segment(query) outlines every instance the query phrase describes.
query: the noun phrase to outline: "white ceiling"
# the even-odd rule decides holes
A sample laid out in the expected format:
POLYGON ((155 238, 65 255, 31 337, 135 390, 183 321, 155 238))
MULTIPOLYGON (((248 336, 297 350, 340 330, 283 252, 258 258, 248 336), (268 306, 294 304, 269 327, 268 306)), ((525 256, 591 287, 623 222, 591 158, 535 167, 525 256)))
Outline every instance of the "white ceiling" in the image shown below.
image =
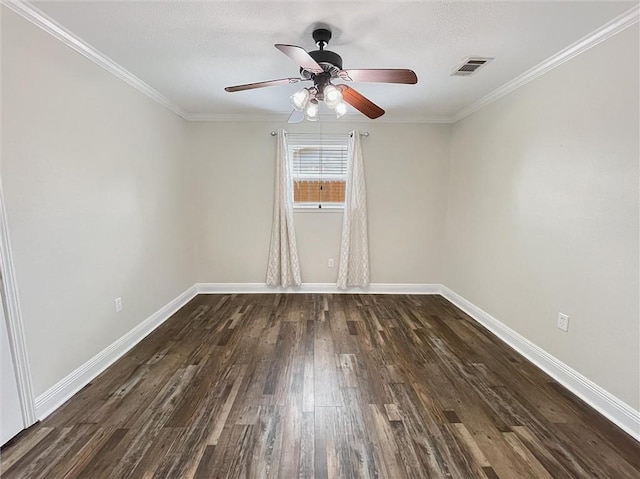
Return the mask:
POLYGON ((295 44, 310 50, 315 49, 310 32, 319 24, 328 25, 335 35, 328 48, 342 55, 345 68, 412 68, 419 78, 418 85, 350 84, 385 109, 389 120, 423 120, 454 117, 462 110, 631 8, 637 2, 487 2, 396 2, 362 1, 356 2, 268 1, 150 2, 81 0, 34 2, 35 6, 57 23, 136 76, 192 116, 219 117, 233 115, 261 116, 289 114, 288 96, 298 89, 300 85, 288 85, 234 93, 225 93, 224 86, 295 76, 299 75, 295 63, 273 47, 274 43, 295 44), (451 77, 450 72, 467 56, 495 57, 494 61, 470 77, 451 77))

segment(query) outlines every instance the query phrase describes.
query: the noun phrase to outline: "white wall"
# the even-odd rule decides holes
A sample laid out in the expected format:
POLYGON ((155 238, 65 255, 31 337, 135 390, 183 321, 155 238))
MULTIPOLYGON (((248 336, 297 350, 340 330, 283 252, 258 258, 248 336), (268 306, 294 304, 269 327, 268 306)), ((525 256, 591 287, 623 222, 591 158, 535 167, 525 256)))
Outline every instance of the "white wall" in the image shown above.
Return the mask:
POLYGON ((2 6, 2 177, 35 395, 39 395, 159 309, 193 283, 187 252, 183 171, 186 122, 2 6), (114 311, 113 298, 122 296, 125 309, 117 315, 114 311))
MULTIPOLYGON (((372 283, 443 283, 637 409, 640 404, 638 233, 638 26, 625 31, 453 126, 447 125, 330 122, 320 124, 281 125, 270 122, 186 123, 46 34, 2 8, 2 173, 35 392, 38 396, 195 282, 264 282, 270 235, 274 173, 275 139, 268 133, 281 126, 293 132, 346 132, 355 127, 371 132, 363 141, 368 192, 371 270, 372 283), (570 333, 560 333, 554 326, 559 310, 572 316, 570 333), (125 311, 115 315, 112 300, 122 295, 125 311)), ((295 213, 303 282, 335 282, 338 268, 327 269, 327 258, 338 259, 341 213, 295 213)))
MULTIPOLYGON (((280 126, 291 132, 346 133, 355 128, 370 132, 370 137, 362 139, 368 197, 371 281, 377 283, 440 283, 448 167, 450 125, 396 124, 370 122, 354 124, 337 121, 319 124, 280 125, 268 122, 220 123, 214 122, 194 123, 190 129, 193 164, 191 174, 195 205, 194 255, 198 258, 195 274, 197 282, 264 282, 270 238, 274 184, 276 139, 269 133, 280 126)), ((295 214, 296 231, 303 283, 331 283, 337 280, 337 267, 329 270, 326 260, 334 258, 338 264, 342 214, 331 212, 303 212, 295 214)))
POLYGON ((639 214, 639 65, 638 28, 637 24, 457 124, 453 128, 446 239, 447 253, 444 281, 446 285, 636 409, 640 409, 639 214), (555 328, 558 311, 572 316, 568 334, 555 328))

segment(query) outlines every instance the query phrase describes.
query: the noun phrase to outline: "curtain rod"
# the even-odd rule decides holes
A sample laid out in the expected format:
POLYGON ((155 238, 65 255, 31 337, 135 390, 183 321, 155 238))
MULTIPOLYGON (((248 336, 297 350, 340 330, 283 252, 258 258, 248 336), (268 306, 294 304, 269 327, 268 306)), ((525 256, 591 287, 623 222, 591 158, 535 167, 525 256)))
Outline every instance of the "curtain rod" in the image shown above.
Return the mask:
MULTIPOLYGON (((315 133, 286 133, 289 135, 294 135, 292 136, 301 135, 312 135, 315 133)), ((322 134, 319 136, 343 136, 343 134, 322 134)), ((362 132, 361 131, 360 136, 369 137, 371 133, 367 132, 362 132)), ((271 131, 270 134, 272 136, 277 136, 277 132, 275 131, 271 131)), ((346 134, 347 136, 351 136, 350 134, 346 134)))

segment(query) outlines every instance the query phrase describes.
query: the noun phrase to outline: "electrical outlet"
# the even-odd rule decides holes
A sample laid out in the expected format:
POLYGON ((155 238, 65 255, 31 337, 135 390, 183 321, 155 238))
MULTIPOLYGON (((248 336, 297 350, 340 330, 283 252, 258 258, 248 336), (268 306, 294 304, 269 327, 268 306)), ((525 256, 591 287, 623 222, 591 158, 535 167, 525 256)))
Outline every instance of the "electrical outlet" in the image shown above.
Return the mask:
POLYGON ((328 268, 333 268, 334 266, 334 259, 328 259, 328 268))
POLYGON ((569 324, 570 317, 568 315, 561 313, 558 314, 557 326, 559 329, 563 331, 568 332, 569 324))
POLYGON ((114 300, 115 311, 119 313, 122 309, 122 299, 119 297, 114 300))

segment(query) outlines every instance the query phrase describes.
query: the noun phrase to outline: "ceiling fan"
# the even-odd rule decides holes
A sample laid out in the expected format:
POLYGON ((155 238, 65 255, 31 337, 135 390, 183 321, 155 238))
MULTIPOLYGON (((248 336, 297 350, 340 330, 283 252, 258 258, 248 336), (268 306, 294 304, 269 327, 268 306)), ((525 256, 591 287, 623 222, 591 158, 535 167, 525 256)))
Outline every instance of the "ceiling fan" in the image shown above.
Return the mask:
POLYGON ((334 110, 338 118, 346 113, 346 103, 373 120, 383 115, 386 111, 346 84, 333 85, 332 80, 341 80, 347 82, 367 82, 413 84, 417 84, 417 77, 414 71, 407 69, 342 69, 342 58, 336 53, 325 49, 332 35, 330 29, 318 28, 311 33, 318 49, 308 52, 301 47, 287 44, 275 44, 276 48, 295 61, 300 67, 300 77, 286 78, 226 87, 225 91, 234 92, 279 85, 310 81, 314 82, 312 87, 304 88, 290 96, 290 100, 294 109, 289 118, 289 123, 296 123, 305 119, 314 121, 318 119, 320 101, 324 101, 325 105, 334 110))

